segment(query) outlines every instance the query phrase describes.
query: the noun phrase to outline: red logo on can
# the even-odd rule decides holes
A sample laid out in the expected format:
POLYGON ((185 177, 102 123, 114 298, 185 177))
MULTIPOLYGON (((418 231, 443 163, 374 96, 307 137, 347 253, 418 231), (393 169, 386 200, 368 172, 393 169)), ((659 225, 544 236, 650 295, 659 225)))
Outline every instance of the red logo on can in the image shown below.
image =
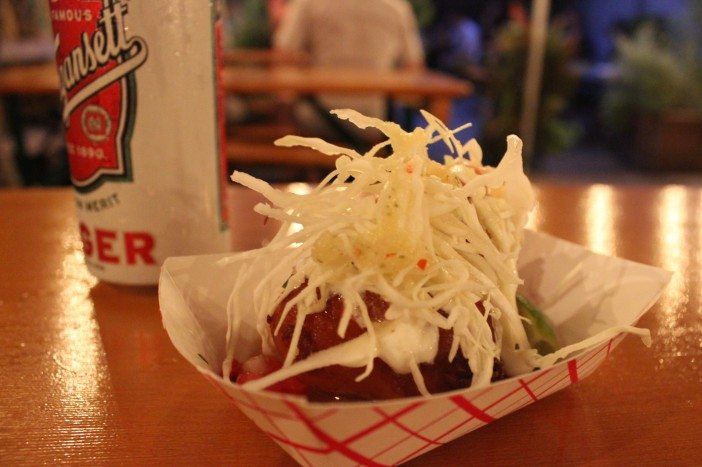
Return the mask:
POLYGON ((63 119, 66 130, 67 149, 71 171, 72 184, 80 192, 91 192, 107 181, 132 181, 132 171, 130 145, 136 110, 136 82, 134 72, 146 61, 148 54, 147 44, 141 37, 128 35, 125 20, 128 14, 128 4, 126 0, 87 1, 83 0, 52 0, 50 4, 63 106, 63 119))

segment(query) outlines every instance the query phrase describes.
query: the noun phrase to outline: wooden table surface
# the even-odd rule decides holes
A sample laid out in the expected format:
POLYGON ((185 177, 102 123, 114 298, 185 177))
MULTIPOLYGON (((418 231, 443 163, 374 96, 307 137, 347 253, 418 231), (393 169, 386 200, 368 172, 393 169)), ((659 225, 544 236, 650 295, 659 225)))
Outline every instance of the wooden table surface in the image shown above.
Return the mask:
MULTIPOLYGON (((328 93, 353 94, 382 93, 395 96, 458 97, 468 95, 472 90, 470 83, 444 74, 427 70, 405 71, 384 71, 372 72, 350 68, 332 68, 285 66, 277 66, 270 68, 261 68, 226 65, 223 71, 223 86, 227 91, 240 94, 294 91, 300 93, 328 93)), ((57 93, 58 87, 58 76, 53 62, 27 65, 11 65, 0 68, 0 95, 13 94, 36 95, 57 93)))
POLYGON ((230 65, 240 65, 250 67, 255 66, 262 67, 266 67, 278 65, 304 65, 309 63, 310 59, 308 54, 300 52, 262 48, 229 48, 223 50, 223 59, 225 64, 230 65))
POLYGON ((356 94, 381 93, 394 96, 457 97, 467 95, 473 89, 469 83, 444 74, 426 70, 369 71, 356 68, 337 68, 282 66, 270 68, 243 68, 232 66, 224 67, 223 85, 226 90, 235 93, 257 93, 291 91, 302 93, 329 93, 356 94))
MULTIPOLYGON (((444 121, 449 121, 452 99, 466 96, 472 92, 472 85, 468 82, 428 70, 371 72, 355 69, 286 66, 254 67, 228 65, 223 68, 223 87, 228 93, 235 94, 279 93, 298 94, 332 93, 337 94, 380 94, 395 98, 423 98, 426 102, 426 108, 444 121)), ((58 76, 53 63, 31 65, 13 65, 0 68, 0 95, 43 95, 56 93, 58 88, 58 76)))
POLYGON ((58 93, 59 81, 56 66, 50 62, 45 63, 33 64, 17 64, 0 67, 0 95, 16 94, 21 95, 41 95, 54 94, 58 93))
MULTIPOLYGON (((64 461, 97 464, 110 463, 292 465, 292 461, 178 355, 162 328, 155 289, 118 287, 97 282, 84 268, 70 190, 64 189, 0 192, 0 421, 0 465, 53 463, 64 461)), ((663 463, 698 465, 702 452, 702 189, 677 186, 538 185, 540 204, 533 227, 588 246, 593 249, 677 271, 664 297, 639 323, 653 330, 653 348, 646 349, 637 338, 628 338, 592 377, 418 458, 411 465, 504 464, 566 463, 608 465, 663 463)), ((236 250, 253 247, 272 234, 273 224, 264 225, 249 209, 259 198, 236 188, 229 190, 236 250)))

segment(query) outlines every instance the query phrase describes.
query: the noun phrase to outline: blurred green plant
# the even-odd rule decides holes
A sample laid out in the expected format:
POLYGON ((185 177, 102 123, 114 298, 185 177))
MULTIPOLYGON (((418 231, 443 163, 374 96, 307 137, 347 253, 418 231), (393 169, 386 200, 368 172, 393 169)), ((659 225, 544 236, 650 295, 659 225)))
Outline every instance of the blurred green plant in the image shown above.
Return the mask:
MULTIPOLYGON (((492 104, 492 115, 486 126, 483 143, 486 148, 486 154, 502 154, 506 148, 505 135, 519 133, 522 113, 524 77, 526 73, 529 42, 528 25, 515 21, 510 21, 497 32, 493 46, 488 54, 486 63, 487 73, 485 91, 492 104)), ((553 153, 564 150, 574 144, 580 133, 580 127, 565 120, 563 115, 576 88, 577 80, 568 67, 575 55, 577 44, 569 32, 567 25, 555 21, 550 27, 547 39, 539 113, 537 123, 535 154, 553 153)))
POLYGON ((240 15, 234 18, 232 26, 233 34, 233 46, 241 48, 266 48, 271 46, 271 36, 272 34, 268 11, 267 0, 244 0, 240 15))
POLYGON ((414 11, 420 29, 424 29, 430 26, 435 20, 437 11, 433 0, 408 0, 414 11))
POLYGON ((698 50, 699 44, 689 39, 677 40, 672 35, 662 34, 651 25, 645 24, 638 29, 632 37, 622 37, 617 40, 617 56, 616 63, 619 70, 618 79, 609 88, 603 101, 603 113, 605 122, 613 133, 624 133, 630 131, 640 116, 658 116, 673 111, 693 111, 702 114, 702 68, 698 50))

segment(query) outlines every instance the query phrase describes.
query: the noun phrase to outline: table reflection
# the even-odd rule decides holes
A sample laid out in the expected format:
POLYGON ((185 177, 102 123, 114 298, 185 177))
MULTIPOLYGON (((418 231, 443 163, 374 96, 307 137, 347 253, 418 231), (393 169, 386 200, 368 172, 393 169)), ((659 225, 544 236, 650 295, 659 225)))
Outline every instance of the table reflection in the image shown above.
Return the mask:
POLYGON ((536 204, 533 209, 530 213, 526 226, 526 228, 533 230, 539 230, 543 222, 543 215, 541 211, 541 192, 537 187, 533 187, 536 200, 536 204))
MULTIPOLYGON (((312 185, 305 183, 292 183, 287 185, 286 191, 296 194, 301 196, 309 194, 312 190, 312 185)), ((297 223, 291 223, 288 229, 287 235, 292 235, 302 230, 303 226, 297 223)), ((299 243, 292 245, 296 246, 302 245, 299 243)))
POLYGON ((99 438, 110 437, 106 430, 110 400, 104 396, 111 393, 110 377, 104 363, 105 357, 90 291, 98 282, 87 270, 75 227, 71 225, 62 232, 61 241, 65 253, 60 266, 58 293, 55 306, 57 310, 54 326, 56 334, 51 356, 55 364, 51 377, 56 391, 51 394, 59 400, 52 400, 50 404, 59 417, 71 421, 71 427, 61 439, 65 453, 71 452, 70 448, 80 446, 99 438))
POLYGON ((688 297, 686 290, 687 285, 685 277, 689 264, 689 257, 690 249, 689 240, 685 234, 685 228, 689 220, 687 207, 689 202, 688 193, 682 186, 671 186, 662 190, 656 202, 657 208, 657 237, 659 245, 658 252, 660 256, 660 266, 674 273, 670 284, 666 292, 665 304, 672 313, 676 308, 681 308, 687 303, 688 297))
POLYGON ((598 184, 594 184, 588 189, 584 199, 585 215, 586 245, 592 250, 600 254, 616 256, 617 252, 615 224, 619 214, 619 209, 615 202, 614 192, 611 186, 598 184))
MULTIPOLYGON (((697 288, 699 294, 699 279, 691 276, 691 261, 699 261, 699 240, 695 246, 690 243, 694 240, 686 234, 690 223, 694 221, 690 215, 696 215, 699 229, 700 216, 699 193, 695 194, 680 186, 670 186, 661 191, 656 201, 658 254, 660 266, 674 273, 671 281, 662 298, 656 315, 658 322, 657 338, 660 349, 659 367, 670 366, 669 358, 689 357, 691 348, 690 344, 696 341, 702 348, 702 327, 699 322, 700 309, 690 309, 691 288, 697 280, 697 288), (697 213, 693 208, 697 204, 697 213)), ((696 372, 700 363, 693 360, 689 362, 688 369, 696 372)), ((698 372, 697 377, 702 378, 698 372)))

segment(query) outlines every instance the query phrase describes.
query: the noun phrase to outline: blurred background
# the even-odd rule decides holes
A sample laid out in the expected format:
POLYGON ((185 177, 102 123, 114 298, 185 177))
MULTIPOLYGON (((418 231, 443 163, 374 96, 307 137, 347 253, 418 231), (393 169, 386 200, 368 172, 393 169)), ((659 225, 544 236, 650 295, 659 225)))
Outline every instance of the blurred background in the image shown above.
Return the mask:
MULTIPOLYGON (((526 139, 526 163, 536 179, 626 183, 678 183, 702 185, 702 22, 702 0, 569 0, 545 1, 353 0, 226 0, 222 6, 226 73, 235 85, 226 88, 227 156, 231 168, 243 169, 272 182, 316 181, 331 168, 329 160, 305 150, 272 147, 273 140, 288 133, 318 135, 340 144, 368 150, 379 136, 358 132, 327 117, 329 108, 352 107, 371 115, 395 120, 408 129, 424 123, 418 110, 426 107, 446 120, 451 129, 472 121, 473 126, 459 135, 463 141, 475 136, 482 145, 487 162, 495 164, 505 150, 505 135, 516 132, 526 139), (257 81, 258 87, 236 86, 237 76, 257 81)), ((22 86, 2 87, 3 78, 28 67, 47 71, 54 57, 47 0, 0 0, 0 186, 67 185, 69 180, 57 93, 34 87, 31 79, 22 86)), ((431 157, 441 158, 445 148, 435 145, 431 157)))

